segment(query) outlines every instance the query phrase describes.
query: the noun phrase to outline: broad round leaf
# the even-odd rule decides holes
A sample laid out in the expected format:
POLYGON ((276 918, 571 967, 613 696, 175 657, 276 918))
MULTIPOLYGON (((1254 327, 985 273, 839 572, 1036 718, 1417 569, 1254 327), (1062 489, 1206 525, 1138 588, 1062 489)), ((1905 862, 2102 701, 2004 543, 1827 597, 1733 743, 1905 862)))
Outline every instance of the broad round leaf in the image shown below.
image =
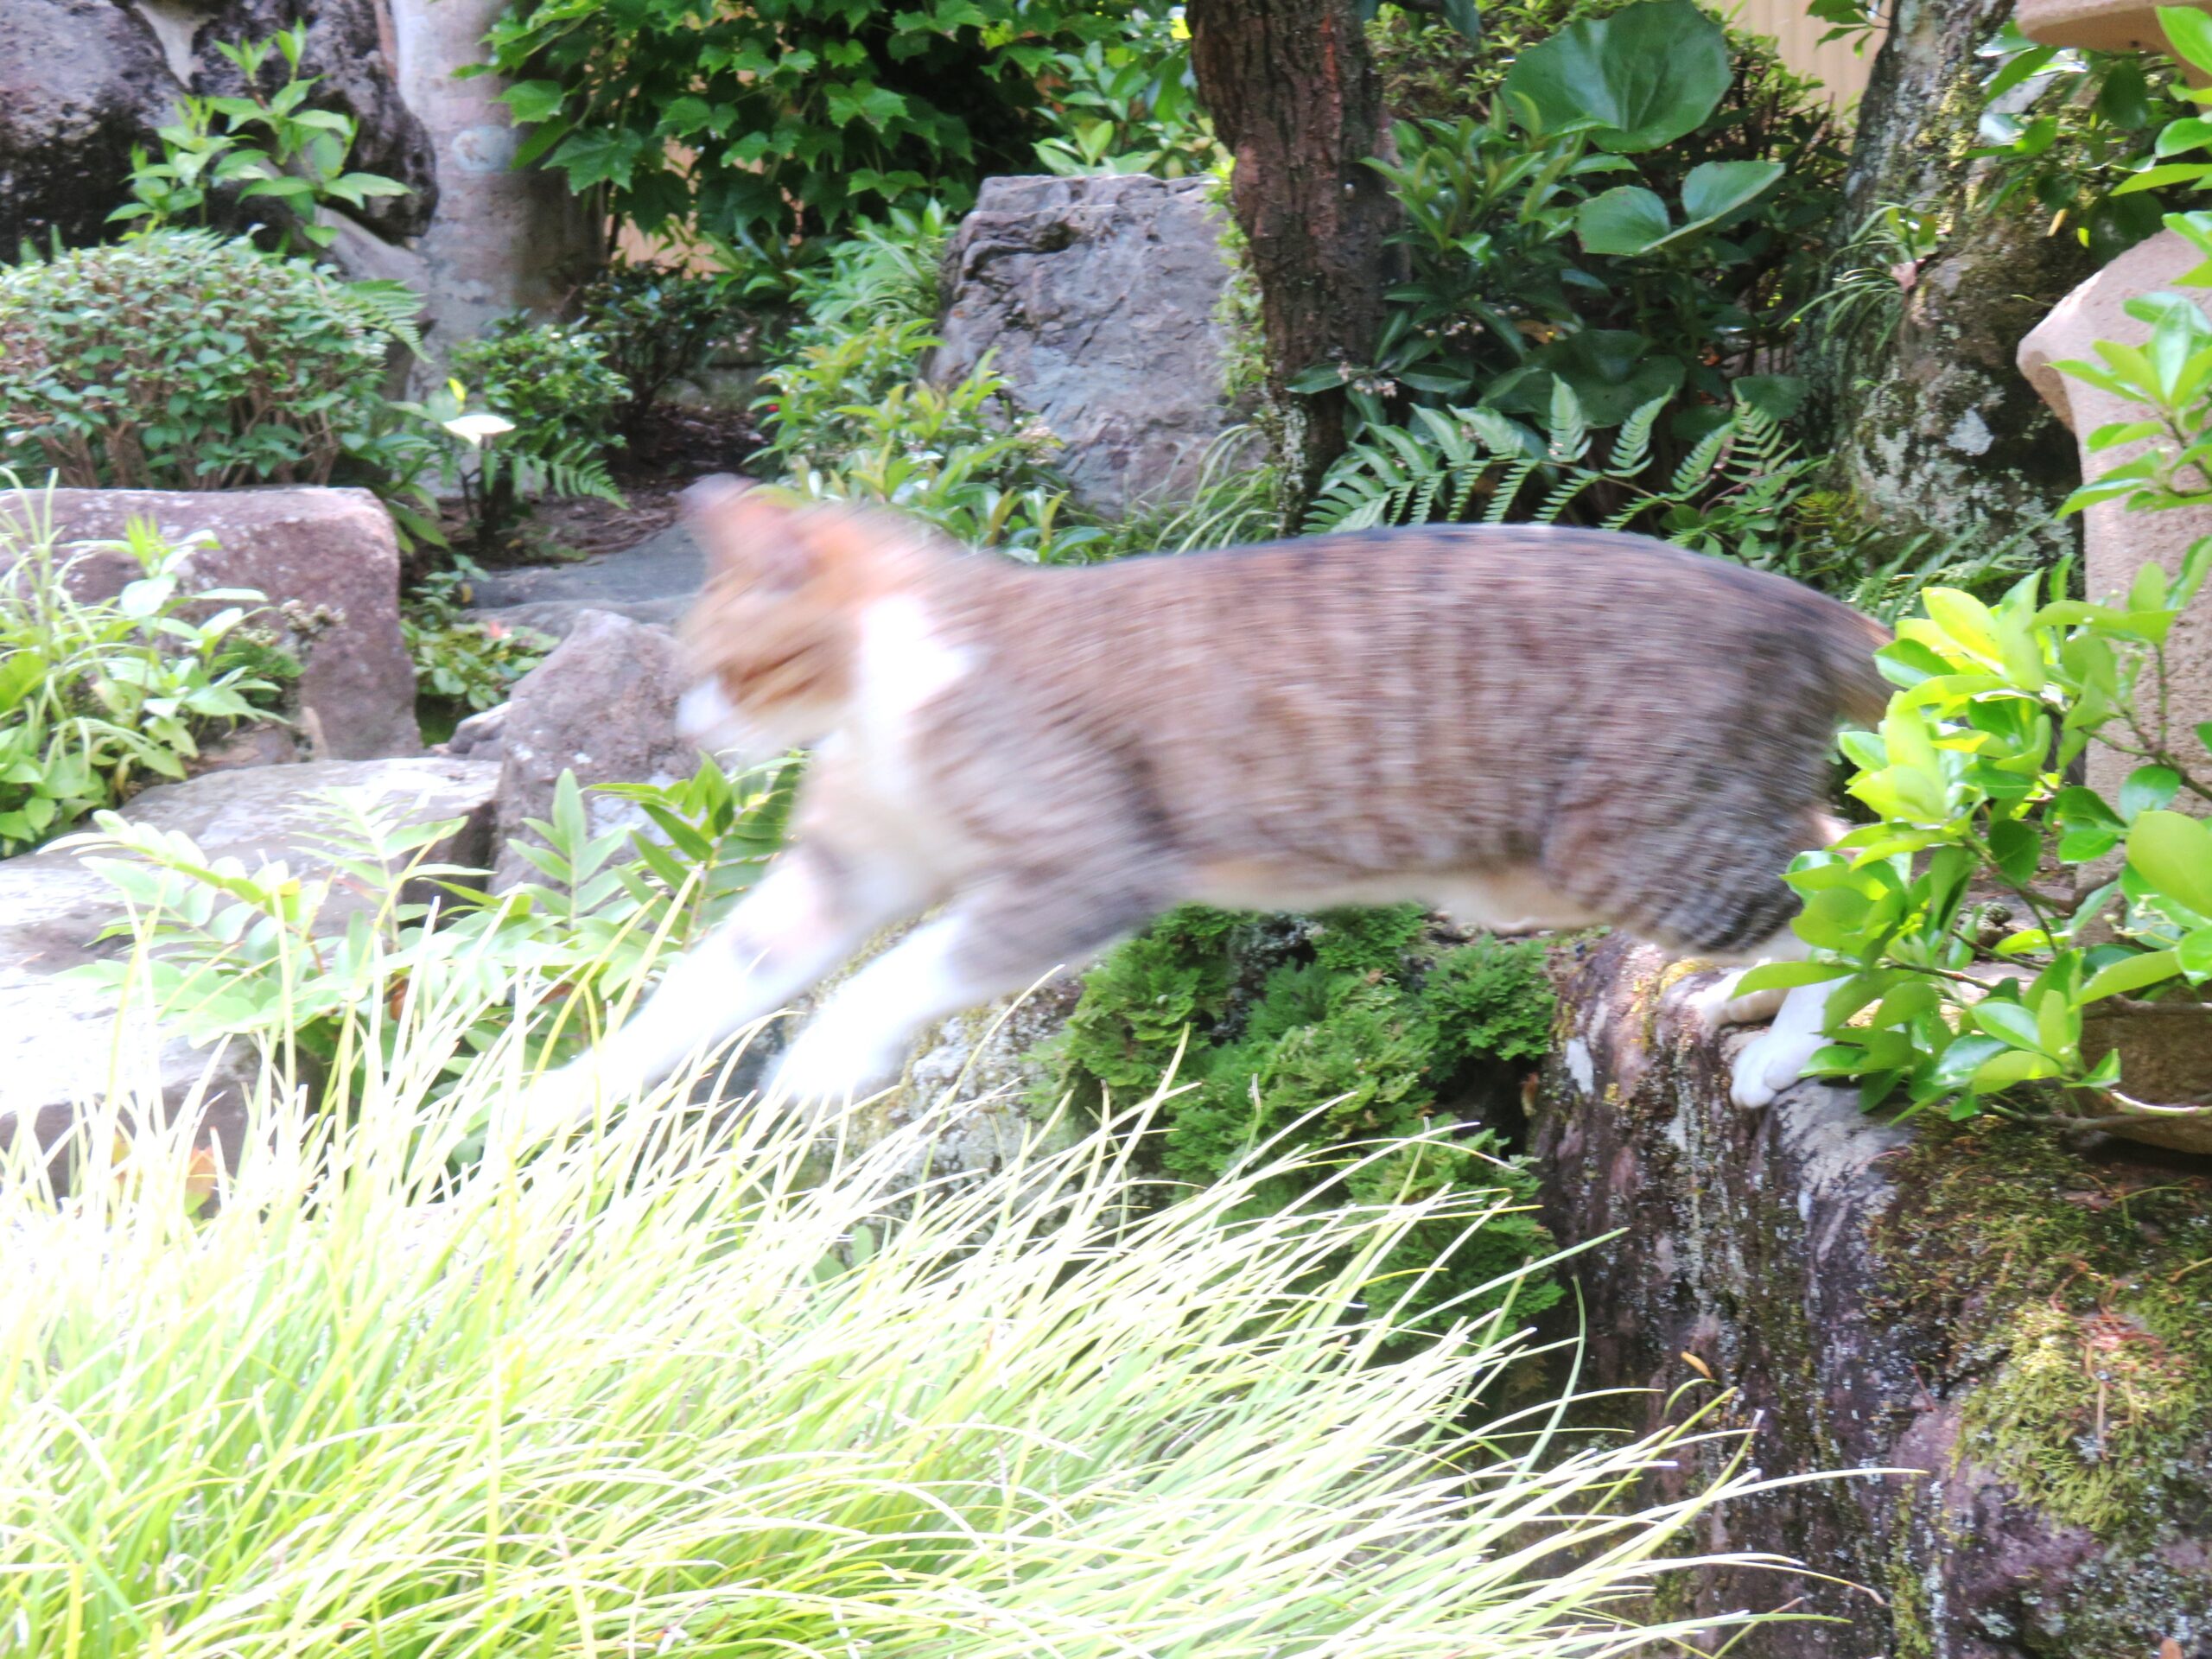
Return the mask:
POLYGON ((1685 0, 1645 0, 1611 16, 1573 24, 1519 55, 1505 79, 1504 91, 1527 98, 1549 128, 1595 121, 1592 140, 1605 149, 1625 153, 1653 149, 1681 138, 1697 128, 1717 105, 1730 84, 1732 67, 1721 27, 1685 0))
POLYGON ((1664 203, 1657 194, 1640 187, 1622 185, 1583 202, 1577 213, 1577 229, 1586 251, 1594 254, 1633 255, 1643 252, 1669 235, 1673 228, 1664 203))
POLYGON ((1767 161, 1707 162, 1693 168, 1684 181, 1682 198, 1687 231, 1723 217, 1755 199, 1781 178, 1785 169, 1782 162, 1767 161))

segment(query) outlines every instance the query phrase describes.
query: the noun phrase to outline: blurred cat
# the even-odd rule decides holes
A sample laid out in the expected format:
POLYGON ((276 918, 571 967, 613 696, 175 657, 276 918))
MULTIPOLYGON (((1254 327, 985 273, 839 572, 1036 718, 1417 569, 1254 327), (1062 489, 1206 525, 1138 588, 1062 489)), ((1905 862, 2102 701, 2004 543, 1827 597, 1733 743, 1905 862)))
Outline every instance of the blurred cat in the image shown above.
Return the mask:
MULTIPOLYGON (((1795 852, 1834 838, 1823 804, 1836 726, 1880 715, 1879 626, 1797 583, 1630 535, 1569 528, 1450 526, 1371 531, 1078 569, 1039 569, 952 547, 920 525, 877 511, 790 505, 729 480, 708 480, 689 502, 709 576, 682 635, 701 679, 683 711, 692 734, 762 758, 811 744, 791 845, 737 909, 594 1053, 538 1083, 528 1109, 533 1130, 556 1133, 807 989, 887 925, 940 912, 845 982, 787 1049, 770 1094, 838 1100, 892 1077, 917 1027, 1077 965, 1179 902, 1277 911, 1416 900, 1497 932, 1613 924, 1675 951, 1726 963, 1802 956, 1782 872, 1795 852)), ((1765 1104, 1817 1048, 1822 987, 1802 987, 1737 1064, 1733 1091, 1745 1106, 1765 1104)), ((1727 980, 1702 1000, 1715 1024, 1762 1018, 1780 994, 1736 999, 1727 980)))

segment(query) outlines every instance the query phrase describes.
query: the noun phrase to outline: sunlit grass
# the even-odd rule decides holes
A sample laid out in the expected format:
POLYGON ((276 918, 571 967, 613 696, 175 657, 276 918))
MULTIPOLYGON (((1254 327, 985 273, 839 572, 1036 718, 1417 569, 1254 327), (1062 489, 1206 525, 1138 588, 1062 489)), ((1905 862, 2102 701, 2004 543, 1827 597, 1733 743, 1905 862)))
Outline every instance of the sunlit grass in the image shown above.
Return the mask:
MULTIPOLYGON (((1158 1206, 1126 1162, 1129 1122, 986 1175, 912 1184, 920 1123, 888 1145, 857 1150, 756 1115, 713 1131, 696 1115, 636 1112, 563 1152, 518 1166, 502 1134, 518 1065, 495 1049, 439 1104, 418 1105, 463 1021, 411 1007, 353 1123, 314 1117, 264 1085, 247 1153, 211 1215, 194 1218, 194 1166, 181 1136, 143 1136, 120 1164, 90 1160, 77 1197, 43 1194, 20 1154, 0 1203, 0 1650, 8 1656, 145 1654, 1046 1656, 1495 1656, 1540 1659, 1688 1652, 1689 1627, 1632 1625, 1652 1574, 1685 1566, 1693 1518, 1757 1482, 1740 1468, 1688 1501, 1644 1507, 1635 1478, 1689 1454, 1695 1427, 1642 1440, 1567 1435, 1554 1407, 1477 1424, 1466 1407, 1527 1345, 1505 1313, 1406 1352, 1362 1300, 1374 1263, 1446 1199, 1300 1217, 1244 1207, 1265 1168, 1158 1206), (454 1173, 446 1155, 488 1111, 495 1128, 484 1160, 454 1173)), ((113 1118, 90 1126, 87 1145, 112 1146, 113 1118)))

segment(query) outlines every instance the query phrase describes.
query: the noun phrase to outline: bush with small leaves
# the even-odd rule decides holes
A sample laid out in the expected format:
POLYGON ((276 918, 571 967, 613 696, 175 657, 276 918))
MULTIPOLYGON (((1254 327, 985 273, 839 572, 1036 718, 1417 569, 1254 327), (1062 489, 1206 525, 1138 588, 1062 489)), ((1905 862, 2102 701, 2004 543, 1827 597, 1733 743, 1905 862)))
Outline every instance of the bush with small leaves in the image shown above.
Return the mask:
POLYGON ((0 463, 29 478, 54 473, 67 486, 214 490, 260 483, 324 484, 382 416, 386 352, 404 338, 385 306, 307 261, 265 257, 248 242, 200 231, 168 231, 0 270, 0 463))

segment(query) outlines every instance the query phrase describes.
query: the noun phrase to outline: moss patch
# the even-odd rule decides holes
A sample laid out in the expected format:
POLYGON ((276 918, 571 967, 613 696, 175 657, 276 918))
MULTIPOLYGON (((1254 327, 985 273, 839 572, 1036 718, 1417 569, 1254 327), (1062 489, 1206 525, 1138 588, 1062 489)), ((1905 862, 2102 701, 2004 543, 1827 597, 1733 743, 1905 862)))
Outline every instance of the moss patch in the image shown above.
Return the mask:
POLYGON ((1877 1236, 1897 1308, 1936 1333, 1932 1362, 1948 1382, 1974 1382, 1963 1402, 1961 1453, 1987 1466, 2050 1516, 2122 1548, 2148 1548, 2185 1530, 2200 1535, 2212 1510, 2212 1176, 2147 1163, 2091 1161, 2069 1153, 2046 1133, 1991 1120, 1930 1128, 1904 1154, 1897 1171, 1904 1197, 1877 1236))
MULTIPOLYGON (((1188 1089, 1162 1107, 1153 1153, 1162 1173, 1183 1180, 1212 1181, 1262 1144, 1320 1153, 1320 1169, 1274 1183, 1264 1200, 1277 1210, 1310 1201, 1318 1189, 1358 1202, 1464 1192, 1469 1203, 1419 1229, 1382 1266, 1379 1282, 1409 1319, 1451 1302, 1453 1314, 1496 1304, 1505 1292, 1461 1299, 1548 1249, 1548 1236, 1525 1209, 1495 1217, 1470 1232, 1465 1222, 1505 1197, 1516 1205, 1534 1205, 1535 1179, 1508 1150, 1520 1076, 1549 1049, 1555 1006, 1540 944, 1442 937, 1418 906, 1404 906, 1311 917, 1255 917, 1186 906, 1108 956, 1087 977, 1077 1007, 1063 1033, 1037 1052, 1049 1072, 1043 1096, 1129 1101, 1152 1090, 1172 1067, 1188 1089)), ((1563 1294, 1547 1281, 1522 1284, 1511 1293, 1520 1311, 1534 1313, 1563 1294)))

